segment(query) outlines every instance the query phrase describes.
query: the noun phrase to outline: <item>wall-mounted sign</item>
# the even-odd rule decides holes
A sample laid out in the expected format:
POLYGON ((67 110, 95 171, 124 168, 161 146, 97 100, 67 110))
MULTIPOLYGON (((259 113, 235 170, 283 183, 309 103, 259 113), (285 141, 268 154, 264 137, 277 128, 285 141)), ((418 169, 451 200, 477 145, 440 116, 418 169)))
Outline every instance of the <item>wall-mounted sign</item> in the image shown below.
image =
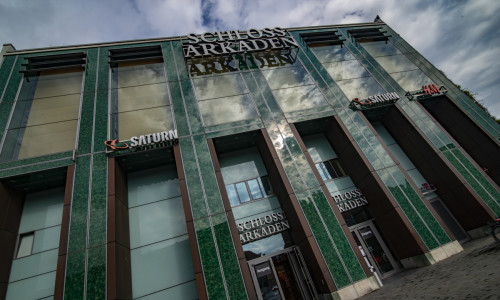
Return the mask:
POLYGON ((287 31, 277 27, 272 29, 267 28, 261 29, 250 29, 244 32, 238 30, 218 32, 207 32, 200 35, 192 34, 187 35, 189 42, 183 44, 184 55, 186 58, 223 55, 270 50, 286 49, 299 46, 292 36, 288 35, 287 31))
POLYGON ((341 212, 349 211, 349 210, 366 205, 368 202, 364 195, 363 195, 359 189, 358 189, 353 190, 342 194, 337 194, 333 195, 334 201, 335 199, 336 204, 340 211, 341 212))
POLYGON ((138 149, 153 147, 165 146, 169 146, 177 143, 178 139, 177 130, 168 130, 170 131, 165 131, 132 137, 128 140, 122 141, 118 141, 118 139, 105 141, 104 143, 110 150, 114 151, 118 151, 122 150, 140 148, 138 149))
POLYGON ((366 99, 354 98, 350 103, 349 107, 354 110, 361 110, 368 109, 380 106, 383 106, 395 103, 400 97, 396 92, 390 92, 392 93, 387 93, 370 96, 366 99))
POLYGON ((245 244, 257 240, 279 233, 291 228, 288 222, 285 218, 282 212, 277 212, 259 218, 253 219, 236 225, 240 234, 240 240, 242 244, 245 244))
POLYGON ((447 93, 447 89, 443 86, 438 87, 436 84, 432 83, 433 84, 423 85, 421 90, 407 92, 406 95, 409 100, 416 100, 433 97, 442 95, 447 93))

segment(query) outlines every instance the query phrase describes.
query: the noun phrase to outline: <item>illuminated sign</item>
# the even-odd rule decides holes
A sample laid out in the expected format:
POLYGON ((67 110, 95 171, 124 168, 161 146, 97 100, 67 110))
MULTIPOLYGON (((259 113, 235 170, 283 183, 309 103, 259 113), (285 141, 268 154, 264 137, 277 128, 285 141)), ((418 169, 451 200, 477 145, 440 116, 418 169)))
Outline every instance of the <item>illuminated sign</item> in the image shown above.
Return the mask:
POLYGON ((260 29, 250 29, 245 32, 237 30, 231 31, 211 32, 207 32, 200 35, 192 34, 187 35, 189 42, 183 44, 184 54, 185 58, 233 54, 269 50, 288 49, 292 47, 298 47, 297 43, 292 37, 288 35, 287 31, 277 27, 272 29, 268 28, 260 29))
POLYGON ((432 83, 433 84, 423 85, 421 90, 407 92, 406 95, 407 96, 409 100, 416 100, 433 97, 435 96, 439 96, 447 93, 447 89, 443 86, 437 86, 436 84, 432 83))
POLYGON ((366 99, 354 98, 350 103, 349 107, 354 110, 361 110, 381 106, 394 103, 400 98, 398 94, 394 92, 390 92, 392 93, 387 93, 370 96, 366 99))
POLYGON ((340 211, 341 212, 349 211, 349 210, 369 204, 368 203, 368 202, 364 195, 363 195, 359 189, 357 189, 341 194, 337 194, 333 195, 336 204, 340 211))
POLYGON ((245 244, 257 240, 279 233, 291 228, 288 222, 285 218, 282 212, 277 212, 258 218, 253 219, 236 225, 240 234, 240 240, 242 244, 245 244))
POLYGON ((178 140, 177 130, 171 130, 167 131, 164 131, 137 136, 132 136, 129 140, 123 141, 118 141, 118 139, 105 141, 104 144, 111 150, 115 151, 131 149, 138 148, 143 148, 153 146, 166 146, 175 144, 178 140))

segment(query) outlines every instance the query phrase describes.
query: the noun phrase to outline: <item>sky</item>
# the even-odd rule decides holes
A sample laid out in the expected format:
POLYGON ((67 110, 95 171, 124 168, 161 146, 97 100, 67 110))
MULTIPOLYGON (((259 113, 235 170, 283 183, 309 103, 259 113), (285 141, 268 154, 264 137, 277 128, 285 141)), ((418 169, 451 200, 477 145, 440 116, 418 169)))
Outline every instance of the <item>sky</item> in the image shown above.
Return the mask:
POLYGON ((496 118, 500 118, 500 102, 498 98, 500 83, 500 1, 494 0, 419 0, 377 0, 255 0, 251 1, 239 0, 35 0, 0 0, 0 44, 12 43, 17 50, 58 46, 165 37, 226 30, 245 30, 252 28, 294 27, 372 22, 377 15, 455 83, 474 93, 476 97, 496 118))

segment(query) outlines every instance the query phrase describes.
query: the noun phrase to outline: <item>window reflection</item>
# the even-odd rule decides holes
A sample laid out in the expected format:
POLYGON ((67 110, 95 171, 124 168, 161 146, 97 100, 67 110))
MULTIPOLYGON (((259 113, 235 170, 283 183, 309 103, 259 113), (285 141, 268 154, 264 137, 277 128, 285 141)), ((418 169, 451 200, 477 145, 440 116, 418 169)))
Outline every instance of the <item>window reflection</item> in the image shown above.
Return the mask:
POLYGON ((203 120, 204 126, 211 126, 219 124, 227 123, 245 120, 254 119, 258 117, 257 113, 253 105, 251 98, 247 95, 241 95, 207 100, 199 101, 199 106, 203 120))
POLYGON ((369 96, 377 94, 386 93, 380 85, 371 75, 359 61, 351 54, 347 48, 340 45, 330 45, 317 47, 312 46, 311 49, 327 71, 350 101, 354 98, 366 98, 369 96))
POLYGON ((75 148, 77 126, 79 114, 83 73, 79 68, 62 70, 44 71, 35 76, 29 76, 25 77, 16 103, 2 151, 0 161, 6 161, 33 157, 72 150, 75 148))
POLYGON ((306 86, 301 86, 290 88, 285 89, 273 90, 273 93, 281 108, 283 112, 288 113, 290 112, 303 110, 316 107, 326 106, 327 104, 323 96, 319 91, 315 85, 308 85, 306 86))
POLYGON ((368 96, 385 93, 385 91, 376 81, 372 76, 368 77, 338 81, 336 82, 342 90, 346 95, 348 99, 352 99, 357 97, 363 99, 368 97, 368 96))
POLYGON ((198 78, 193 79, 193 83, 196 95, 198 100, 202 100, 238 95, 243 94, 248 92, 244 84, 240 75, 238 74, 227 74, 223 75, 198 78))
POLYGON ((171 129, 173 125, 170 107, 168 92, 164 70, 164 65, 161 59, 150 59, 138 61, 118 63, 111 71, 112 82, 111 86, 112 112, 112 136, 124 140, 134 136, 165 130, 171 129))
MULTIPOLYGON (((271 89, 273 94, 280 106, 283 112, 288 113, 304 110, 317 107, 327 106, 328 104, 310 76, 297 59, 293 63, 285 64, 285 68, 275 68, 283 64, 275 64, 273 69, 270 64, 266 65, 262 64, 263 68, 262 73, 266 79, 271 89)), ((289 52, 278 54, 281 52, 274 52, 265 59, 273 61, 280 61, 280 56, 284 56, 289 52)), ((260 60, 262 56, 253 55, 260 60)))
POLYGON ((268 177, 266 176, 256 178, 240 182, 229 184, 226 185, 226 191, 227 191, 231 206, 234 207, 250 201, 262 199, 267 197, 273 194, 270 186, 268 177))
POLYGON ((255 119, 258 115, 243 79, 239 73, 232 73, 222 75, 203 77, 196 77, 192 79, 192 82, 198 103, 203 122, 205 126, 212 126, 227 123, 255 119))
POLYGON ((362 44, 369 54, 375 58, 375 59, 390 75, 404 90, 409 91, 420 90, 424 84, 425 85, 433 83, 420 69, 403 54, 391 43, 386 41, 379 41, 377 42, 370 42, 362 44))

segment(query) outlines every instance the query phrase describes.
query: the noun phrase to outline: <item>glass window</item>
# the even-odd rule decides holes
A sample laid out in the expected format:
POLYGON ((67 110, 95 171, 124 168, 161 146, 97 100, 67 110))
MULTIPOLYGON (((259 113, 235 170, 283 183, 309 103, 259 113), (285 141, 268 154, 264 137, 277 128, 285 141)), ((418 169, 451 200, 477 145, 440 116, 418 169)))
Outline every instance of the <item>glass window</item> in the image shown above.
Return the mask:
POLYGON ((307 72, 303 66, 297 66, 299 67, 283 68, 263 70, 262 73, 266 78, 272 90, 273 89, 281 89, 299 86, 306 85, 310 85, 314 84, 314 82, 307 72))
POLYGON ((365 48, 370 55, 374 57, 384 56, 397 55, 402 53, 391 43, 387 41, 377 41, 375 42, 362 43, 364 49, 365 48))
POLYGON ((239 199, 237 194, 235 185, 233 184, 228 184, 230 185, 226 185, 226 191, 227 189, 228 196, 231 206, 235 206, 239 205, 239 199))
POLYGON ((303 110, 311 108, 324 106, 328 105, 321 93, 315 85, 308 85, 304 86, 300 86, 285 89, 273 90, 273 93, 281 108, 283 112, 288 113, 290 112, 303 110))
POLYGON ((111 69, 111 73, 112 125, 112 137, 125 140, 131 137, 160 131, 164 131, 172 129, 173 125, 172 115, 163 63, 159 58, 139 61, 120 63, 111 69))
POLYGON ((349 50, 341 45, 328 45, 330 46, 311 47, 311 49, 320 61, 329 74, 334 80, 350 101, 351 99, 358 98, 364 99, 370 96, 385 93, 385 91, 358 60, 349 52, 349 50))
POLYGON ((324 181, 347 176, 344 171, 339 162, 337 159, 333 159, 323 162, 317 163, 315 164, 321 176, 324 181))
POLYGON ((245 94, 246 95, 240 95, 221 98, 199 101, 199 105, 203 120, 205 126, 209 126, 245 120, 254 119, 258 117, 257 111, 256 111, 249 95, 245 94))
MULTIPOLYGON (((296 63, 290 67, 280 68, 271 68, 268 64, 262 71, 262 73, 266 79, 271 89, 273 94, 284 113, 289 113, 317 107, 328 106, 328 103, 315 84, 315 83, 304 67, 296 63)), ((266 57, 268 59, 279 60, 276 53, 274 56, 266 57)))
POLYGON ((180 299, 196 299, 196 292, 188 289, 195 280, 192 260, 183 206, 177 175, 173 165, 170 165, 128 173, 129 220, 132 291, 133 299, 142 297, 159 298, 165 295, 175 295, 180 299))
POLYGON ((380 41, 378 42, 372 42, 362 43, 363 46, 369 54, 373 56, 375 59, 390 75, 405 91, 412 91, 421 89, 423 85, 432 84, 433 82, 412 62, 395 47, 392 43, 384 41, 380 41))
POLYGON ((17 100, 2 151, 0 161, 6 161, 22 159, 73 150, 75 147, 77 126, 79 115, 83 73, 80 69, 69 69, 65 70, 44 71, 35 76, 29 76, 25 77, 17 100))
POLYGON ((60 231, 62 219, 64 192, 64 188, 58 188, 39 192, 27 194, 25 198, 19 226, 19 244, 16 256, 12 263, 7 290, 7 295, 6 299, 10 300, 25 299, 39 299, 51 296, 54 292, 55 280, 59 247, 60 231))
POLYGON ((321 63, 330 62, 344 61, 351 60, 355 60, 355 58, 347 48, 340 45, 330 45, 326 46, 316 46, 311 48, 318 59, 321 63))
POLYGON ((255 119, 258 115, 252 100, 240 74, 238 73, 231 73, 222 75, 192 78, 192 82, 199 105, 200 112, 205 126, 212 126, 227 123, 255 119))
POLYGON ((202 100, 216 98, 238 95, 243 94, 248 92, 248 91, 242 80, 241 76, 238 74, 226 74, 224 75, 195 78, 193 79, 193 83, 196 95, 198 100, 202 100))
POLYGON ((241 182, 226 185, 226 188, 230 202, 232 207, 251 201, 261 199, 268 196, 273 194, 272 190, 270 186, 268 176, 257 178, 241 182))
POLYGON ((254 180, 250 180, 247 182, 252 198, 255 199, 259 199, 263 197, 263 192, 262 194, 261 187, 257 179, 252 179, 254 180))

